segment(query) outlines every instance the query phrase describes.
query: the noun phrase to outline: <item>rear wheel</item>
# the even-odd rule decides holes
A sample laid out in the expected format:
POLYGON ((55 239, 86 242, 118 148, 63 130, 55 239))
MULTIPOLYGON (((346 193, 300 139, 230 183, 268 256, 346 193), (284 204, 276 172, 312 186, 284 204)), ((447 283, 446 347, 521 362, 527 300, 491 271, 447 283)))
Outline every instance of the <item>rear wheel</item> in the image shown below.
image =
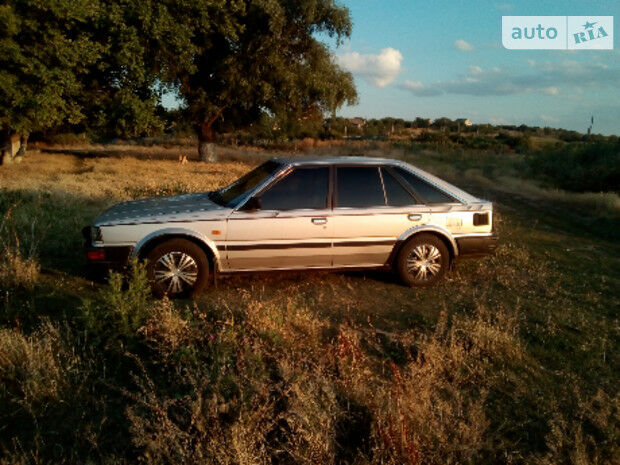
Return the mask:
POLYGON ((147 275, 150 281, 154 294, 159 297, 166 295, 171 298, 186 297, 192 297, 202 292, 208 286, 209 268, 209 262, 203 250, 193 242, 183 239, 171 239, 155 247, 147 256, 147 275))
POLYGON ((421 287, 427 287, 432 285, 439 281, 443 277, 449 266, 450 261, 449 252, 446 246, 442 240, 435 236, 430 234, 419 234, 406 243, 401 250, 398 256, 397 263, 397 270, 400 277, 404 283, 410 286, 421 287))

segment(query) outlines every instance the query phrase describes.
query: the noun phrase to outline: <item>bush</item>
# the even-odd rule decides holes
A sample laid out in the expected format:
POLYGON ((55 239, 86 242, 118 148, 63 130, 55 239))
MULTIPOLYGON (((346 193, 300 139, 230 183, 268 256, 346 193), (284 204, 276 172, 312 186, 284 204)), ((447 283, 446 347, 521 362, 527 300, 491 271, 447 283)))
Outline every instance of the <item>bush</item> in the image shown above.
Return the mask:
POLYGON ((52 134, 44 137, 44 142, 54 145, 69 146, 78 146, 90 144, 91 140, 86 133, 74 133, 69 132, 63 133, 52 134))
POLYGON ((577 192, 620 192, 620 143, 608 142, 594 142, 592 143, 578 143, 544 151, 538 152, 527 158, 527 165, 532 176, 542 180, 554 187, 577 192))
POLYGON ((424 131, 416 138, 416 142, 427 144, 438 145, 442 146, 447 145, 451 145, 450 137, 442 132, 438 132, 424 131))
POLYGON ((86 328, 92 332, 94 336, 104 341, 119 339, 122 344, 130 343, 135 340, 136 333, 142 326, 155 307, 146 271, 145 265, 134 259, 129 268, 129 273, 127 280, 123 274, 114 272, 110 273, 107 286, 101 291, 100 298, 96 301, 85 301, 83 312, 86 328))

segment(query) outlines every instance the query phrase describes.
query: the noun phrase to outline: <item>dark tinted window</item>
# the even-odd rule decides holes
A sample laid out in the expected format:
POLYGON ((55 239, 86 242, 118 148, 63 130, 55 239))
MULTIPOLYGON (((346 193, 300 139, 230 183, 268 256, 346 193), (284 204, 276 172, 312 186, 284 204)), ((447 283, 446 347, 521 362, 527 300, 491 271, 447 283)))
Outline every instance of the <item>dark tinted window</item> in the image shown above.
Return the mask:
POLYGON ((262 209, 267 210, 317 209, 322 209, 327 207, 328 190, 329 182, 329 168, 317 168, 315 169, 296 169, 261 195, 262 209))
POLYGON ((419 195, 424 202, 428 204, 449 203, 456 202, 453 198, 434 187, 414 174, 400 168, 396 168, 396 170, 413 189, 415 193, 419 195))
POLYGON ((388 206, 404 206, 418 203, 411 195, 402 185, 399 181, 392 176, 387 170, 383 169, 381 171, 383 179, 387 200, 388 206))
POLYGON ((337 207, 350 207, 357 208, 377 206, 385 206, 385 200, 378 167, 342 167, 337 169, 337 207))

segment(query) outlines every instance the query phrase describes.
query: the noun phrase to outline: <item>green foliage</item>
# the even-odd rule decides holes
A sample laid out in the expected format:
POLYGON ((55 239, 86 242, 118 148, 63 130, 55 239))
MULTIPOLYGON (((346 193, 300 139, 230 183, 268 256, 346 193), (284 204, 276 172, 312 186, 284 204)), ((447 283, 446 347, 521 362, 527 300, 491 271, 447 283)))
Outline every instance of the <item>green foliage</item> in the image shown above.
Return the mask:
POLYGON ((565 145, 554 149, 536 152, 527 158, 530 174, 535 177, 541 179, 555 187, 578 192, 600 192, 609 191, 619 193, 620 189, 620 142, 588 142, 565 145))
POLYGON ((430 144, 438 146, 451 145, 450 139, 448 135, 442 132, 437 132, 423 131, 416 139, 416 141, 426 144, 430 144))
POLYGON ((161 133, 164 127, 165 111, 158 105, 163 90, 176 92, 187 105, 185 114, 195 126, 209 120, 208 126, 221 115, 225 116, 227 125, 246 125, 258 120, 263 113, 276 114, 291 131, 302 136, 313 136, 318 132, 297 127, 310 113, 335 111, 341 104, 355 102, 356 94, 351 75, 338 67, 326 45, 314 38, 317 32, 340 38, 350 35, 351 27, 348 10, 330 0, 231 1, 203 0, 193 2, 124 0, 62 0, 51 2, 28 0, 9 0, 0 7, 0 130, 24 134, 62 126, 84 132, 97 132, 109 137, 133 138, 161 133))
POLYGON ((91 26, 96 19, 101 6, 99 0, 61 0, 50 2, 19 0, 7 0, 0 5, 0 130, 25 134, 55 126, 65 122, 75 124, 83 119, 82 107, 76 99, 83 88, 82 81, 88 67, 95 64, 100 57, 103 45, 94 40, 90 32, 91 26))
POLYGON ((135 259, 130 263, 129 274, 126 281, 123 274, 114 272, 110 273, 107 286, 101 293, 101 302, 95 306, 91 303, 87 305, 88 325, 97 332, 109 325, 113 328, 112 334, 116 334, 126 340, 131 340, 137 331, 144 323, 153 305, 150 288, 145 265, 135 259))
POLYGON ((352 77, 337 66, 326 46, 315 38, 314 33, 324 32, 339 38, 348 36, 352 30, 348 10, 330 0, 307 0, 301 1, 282 0, 261 2, 237 1, 225 3, 213 2, 196 2, 190 7, 169 9, 170 21, 181 26, 176 42, 162 52, 166 54, 167 66, 162 69, 161 81, 179 84, 179 92, 187 104, 188 116, 197 123, 216 118, 220 115, 239 124, 248 124, 257 120, 265 111, 275 116, 301 120, 317 110, 331 112, 346 102, 353 103, 356 98, 352 77), (181 53, 174 53, 171 46, 181 46, 181 53))

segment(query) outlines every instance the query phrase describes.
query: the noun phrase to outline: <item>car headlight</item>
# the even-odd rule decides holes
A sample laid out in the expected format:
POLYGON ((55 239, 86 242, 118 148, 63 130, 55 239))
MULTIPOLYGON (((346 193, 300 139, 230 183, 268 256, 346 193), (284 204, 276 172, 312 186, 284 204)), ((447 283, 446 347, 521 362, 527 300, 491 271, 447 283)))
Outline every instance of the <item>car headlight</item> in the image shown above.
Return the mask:
POLYGON ((103 241, 101 228, 92 226, 88 226, 83 228, 82 232, 83 236, 88 243, 102 242, 103 241))

